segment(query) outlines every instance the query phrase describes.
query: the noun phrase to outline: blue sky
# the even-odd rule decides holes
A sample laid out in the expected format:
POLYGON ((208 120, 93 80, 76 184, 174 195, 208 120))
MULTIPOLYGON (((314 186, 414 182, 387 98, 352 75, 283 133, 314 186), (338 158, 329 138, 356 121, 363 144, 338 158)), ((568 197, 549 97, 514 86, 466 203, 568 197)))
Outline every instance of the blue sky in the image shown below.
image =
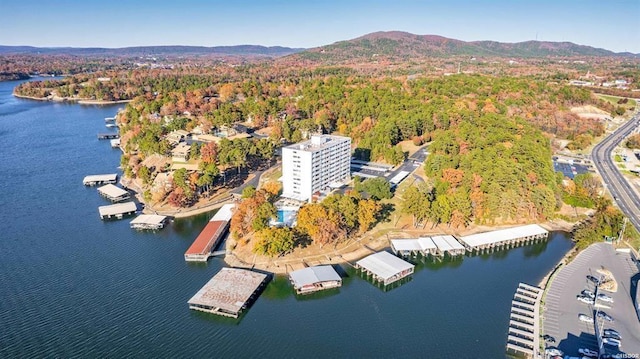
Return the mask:
POLYGON ((467 41, 488 40, 515 42, 531 40, 566 41, 617 51, 640 52, 640 0, 555 0, 502 0, 498 1, 482 0, 423 1, 333 0, 318 1, 248 0, 209 1, 199 0, 166 1, 134 0, 120 2, 105 0, 46 0, 0 0, 0 45, 11 45, 94 47, 119 47, 149 45, 194 45, 209 46, 251 44, 271 46, 314 47, 357 37, 371 32, 397 30, 420 34, 434 34, 467 41))

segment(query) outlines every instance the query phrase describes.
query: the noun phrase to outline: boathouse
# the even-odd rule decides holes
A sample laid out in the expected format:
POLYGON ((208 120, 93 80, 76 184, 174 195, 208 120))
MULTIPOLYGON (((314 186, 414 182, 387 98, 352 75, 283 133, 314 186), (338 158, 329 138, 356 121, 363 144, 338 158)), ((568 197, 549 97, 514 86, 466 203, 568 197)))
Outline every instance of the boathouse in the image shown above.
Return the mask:
POLYGON ((460 237, 461 241, 470 252, 474 250, 503 249, 513 246, 532 243, 537 240, 548 238, 548 231, 542 227, 536 224, 521 226, 504 229, 460 237))
POLYGON ((395 254, 403 256, 407 256, 421 254, 424 256, 431 255, 436 255, 437 250, 437 246, 433 241, 431 237, 419 237, 421 238, 405 239, 391 239, 391 249, 395 254))
POLYGON ((130 222, 130 226, 132 229, 147 230, 153 230, 162 229, 166 223, 167 216, 157 215, 142 214, 138 216, 130 222))
POLYGON ((368 274, 372 275, 374 280, 383 284, 387 285, 399 280, 410 275, 414 272, 414 265, 401 259, 386 251, 382 251, 368 256, 356 262, 355 267, 368 274))
POLYGON ((91 175, 84 177, 83 182, 83 184, 87 186, 91 186, 103 184, 112 184, 117 182, 117 174, 101 174, 99 175, 91 175))
POLYGON ((215 248, 227 232, 229 227, 229 223, 231 219, 233 204, 224 204, 210 220, 205 227, 185 253, 184 255, 185 261, 191 261, 206 262, 211 255, 211 251, 215 248))
POLYGON ((506 348, 508 353, 519 353, 531 358, 539 357, 540 343, 539 322, 540 324, 539 312, 540 302, 543 292, 541 288, 536 287, 520 282, 512 301, 506 348))
POLYGON ((451 256, 463 255, 465 252, 465 247, 457 241, 455 237, 451 235, 442 235, 440 236, 433 236, 431 237, 437 248, 436 253, 439 256, 444 257, 445 253, 451 256))
POLYGON ((111 147, 114 148, 119 148, 121 143, 120 139, 111 139, 110 142, 111 147))
POLYGON ((97 189, 99 194, 113 202, 119 202, 130 198, 129 192, 123 189, 112 184, 107 184, 97 189))
POLYGON ((118 133, 114 132, 111 132, 107 133, 100 133, 96 136, 99 140, 110 139, 116 139, 120 137, 118 133))
POLYGON ((298 294, 306 294, 326 289, 340 287, 342 284, 342 279, 332 266, 328 265, 323 265, 321 266, 317 266, 305 268, 291 272, 289 275, 290 280, 295 289, 298 294))
POLYGON ((103 206, 98 206, 99 214, 101 219, 110 219, 114 218, 121 219, 125 216, 134 214, 138 208, 134 202, 125 202, 111 205, 103 206))
POLYGON ((240 314, 259 294, 260 289, 267 283, 267 275, 244 269, 230 268, 222 268, 219 272, 194 295, 188 302, 190 309, 211 313, 234 318, 238 318, 240 314))

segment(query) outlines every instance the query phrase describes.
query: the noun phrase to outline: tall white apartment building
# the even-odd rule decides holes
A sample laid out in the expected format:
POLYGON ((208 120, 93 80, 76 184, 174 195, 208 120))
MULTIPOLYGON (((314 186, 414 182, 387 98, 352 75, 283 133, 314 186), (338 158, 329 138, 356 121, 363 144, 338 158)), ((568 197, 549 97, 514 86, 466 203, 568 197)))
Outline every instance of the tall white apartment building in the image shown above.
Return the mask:
POLYGON ((325 192, 333 186, 342 184, 350 179, 351 139, 347 137, 328 135, 314 135, 308 140, 282 148, 283 188, 283 197, 305 201, 309 201, 315 192, 325 192))

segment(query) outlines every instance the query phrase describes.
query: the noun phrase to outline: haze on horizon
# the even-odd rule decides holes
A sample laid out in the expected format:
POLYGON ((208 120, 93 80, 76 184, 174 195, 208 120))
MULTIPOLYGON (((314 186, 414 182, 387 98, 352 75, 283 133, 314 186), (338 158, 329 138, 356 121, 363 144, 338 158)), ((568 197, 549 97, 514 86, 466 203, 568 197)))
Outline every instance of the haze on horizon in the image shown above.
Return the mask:
POLYGON ((0 45, 25 45, 43 47, 119 47, 165 45, 221 46, 247 44, 301 48, 311 48, 358 37, 376 31, 404 31, 420 35, 433 34, 466 41, 489 40, 504 42, 519 42, 531 40, 550 41, 566 41, 621 52, 640 53, 640 0, 597 1, 593 0, 541 1, 520 1, 498 0, 487 3, 470 0, 436 1, 403 0, 391 3, 379 0, 357 0, 346 2, 338 0, 316 1, 255 0, 219 1, 186 0, 181 2, 139 0, 132 4, 69 0, 56 1, 30 0, 19 1, 6 0, 0 13, 0 45))

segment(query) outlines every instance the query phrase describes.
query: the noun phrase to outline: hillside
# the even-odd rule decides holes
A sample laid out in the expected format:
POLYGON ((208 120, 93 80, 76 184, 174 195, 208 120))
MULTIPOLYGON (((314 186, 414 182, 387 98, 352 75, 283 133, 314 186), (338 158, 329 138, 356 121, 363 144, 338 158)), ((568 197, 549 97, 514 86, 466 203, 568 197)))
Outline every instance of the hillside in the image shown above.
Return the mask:
POLYGON ((357 38, 303 51, 288 57, 295 59, 335 62, 366 60, 378 58, 401 60, 415 59, 431 57, 476 56, 504 57, 508 58, 519 57, 536 57, 559 56, 563 57, 586 56, 639 56, 628 53, 616 53, 608 50, 566 42, 529 41, 516 43, 503 43, 492 41, 479 41, 467 42, 435 35, 417 35, 404 32, 393 31, 389 32, 376 32, 357 38))

